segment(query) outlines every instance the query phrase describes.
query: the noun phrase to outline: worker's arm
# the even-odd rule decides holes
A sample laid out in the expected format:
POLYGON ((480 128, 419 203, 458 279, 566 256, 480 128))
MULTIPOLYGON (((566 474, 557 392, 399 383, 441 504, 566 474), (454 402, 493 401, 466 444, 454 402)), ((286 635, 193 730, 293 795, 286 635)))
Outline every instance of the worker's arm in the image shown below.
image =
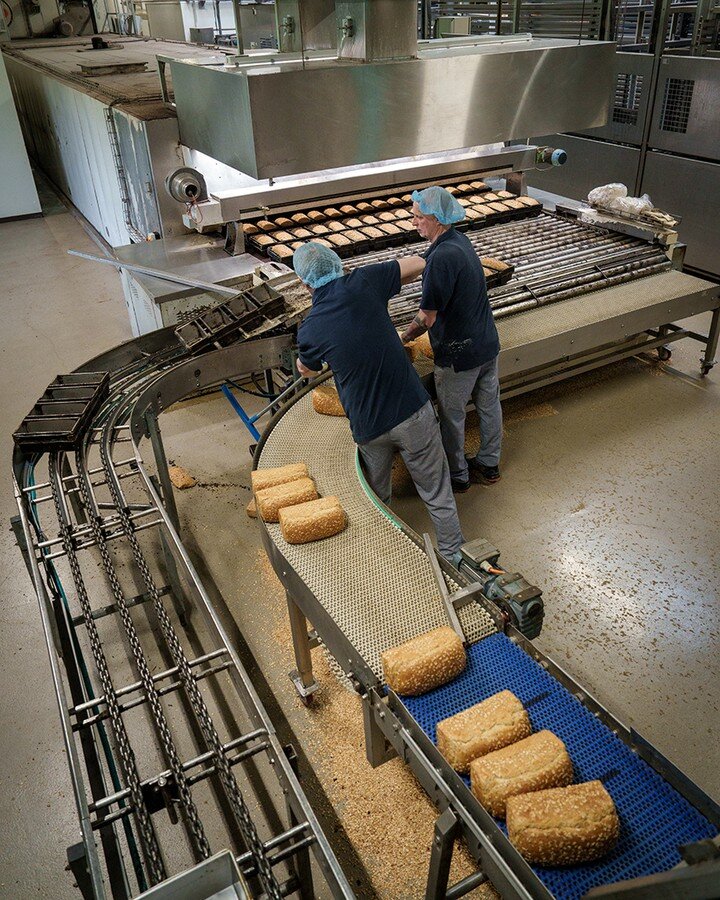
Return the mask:
POLYGON ((305 377, 312 377, 318 374, 321 367, 316 370, 310 368, 303 364, 298 357, 296 364, 299 374, 305 377))
POLYGON ((424 270, 426 264, 424 259, 419 256, 413 256, 404 258, 397 260, 400 270, 401 285, 408 284, 420 277, 424 270))
POLYGON ((419 310, 413 320, 403 333, 402 338, 403 343, 407 343, 412 340, 418 337, 430 328, 435 322, 437 314, 436 310, 419 310))

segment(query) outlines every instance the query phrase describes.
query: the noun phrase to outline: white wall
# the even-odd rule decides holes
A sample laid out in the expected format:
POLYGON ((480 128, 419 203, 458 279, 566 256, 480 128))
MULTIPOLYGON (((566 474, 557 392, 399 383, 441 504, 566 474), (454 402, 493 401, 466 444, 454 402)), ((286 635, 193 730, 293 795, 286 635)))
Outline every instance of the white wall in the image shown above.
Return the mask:
POLYGON ((41 209, 18 119, 2 53, 0 53, 0 157, 2 161, 3 181, 3 188, 0 192, 0 219, 40 213, 41 209))

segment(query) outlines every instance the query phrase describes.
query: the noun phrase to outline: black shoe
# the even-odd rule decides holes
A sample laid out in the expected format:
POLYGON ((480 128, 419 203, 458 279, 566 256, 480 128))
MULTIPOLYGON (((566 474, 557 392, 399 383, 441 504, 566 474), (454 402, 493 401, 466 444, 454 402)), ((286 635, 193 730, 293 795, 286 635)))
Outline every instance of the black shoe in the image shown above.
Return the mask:
POLYGON ((451 478, 451 484, 453 493, 463 493, 469 490, 470 486, 470 480, 468 479, 463 481, 459 479, 451 478))
POLYGON ((474 483, 493 484, 500 480, 499 466, 486 466, 478 463, 476 459, 466 457, 470 473, 470 480, 474 483))

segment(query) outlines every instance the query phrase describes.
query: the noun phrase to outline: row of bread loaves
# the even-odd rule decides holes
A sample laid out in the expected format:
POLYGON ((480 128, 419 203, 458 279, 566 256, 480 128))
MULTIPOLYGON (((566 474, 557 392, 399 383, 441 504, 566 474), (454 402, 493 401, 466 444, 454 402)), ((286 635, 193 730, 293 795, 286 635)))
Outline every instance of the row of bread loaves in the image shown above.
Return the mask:
POLYGON ((288 543, 297 544, 318 540, 338 534, 347 526, 347 517, 337 497, 332 496, 320 498, 313 480, 305 463, 295 463, 280 467, 254 470, 251 475, 255 506, 247 509, 249 515, 258 515, 266 522, 279 522, 283 536, 288 543))

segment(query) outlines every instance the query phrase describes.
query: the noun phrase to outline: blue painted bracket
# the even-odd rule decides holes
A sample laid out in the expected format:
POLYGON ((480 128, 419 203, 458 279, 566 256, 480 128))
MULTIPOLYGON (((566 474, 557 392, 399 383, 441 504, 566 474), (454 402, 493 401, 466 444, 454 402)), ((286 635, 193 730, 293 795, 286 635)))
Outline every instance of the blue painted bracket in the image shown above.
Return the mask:
POLYGON ((226 398, 242 421, 254 439, 259 441, 261 436, 254 424, 257 420, 265 411, 264 410, 253 416, 248 415, 227 384, 223 384, 221 389, 226 398))

